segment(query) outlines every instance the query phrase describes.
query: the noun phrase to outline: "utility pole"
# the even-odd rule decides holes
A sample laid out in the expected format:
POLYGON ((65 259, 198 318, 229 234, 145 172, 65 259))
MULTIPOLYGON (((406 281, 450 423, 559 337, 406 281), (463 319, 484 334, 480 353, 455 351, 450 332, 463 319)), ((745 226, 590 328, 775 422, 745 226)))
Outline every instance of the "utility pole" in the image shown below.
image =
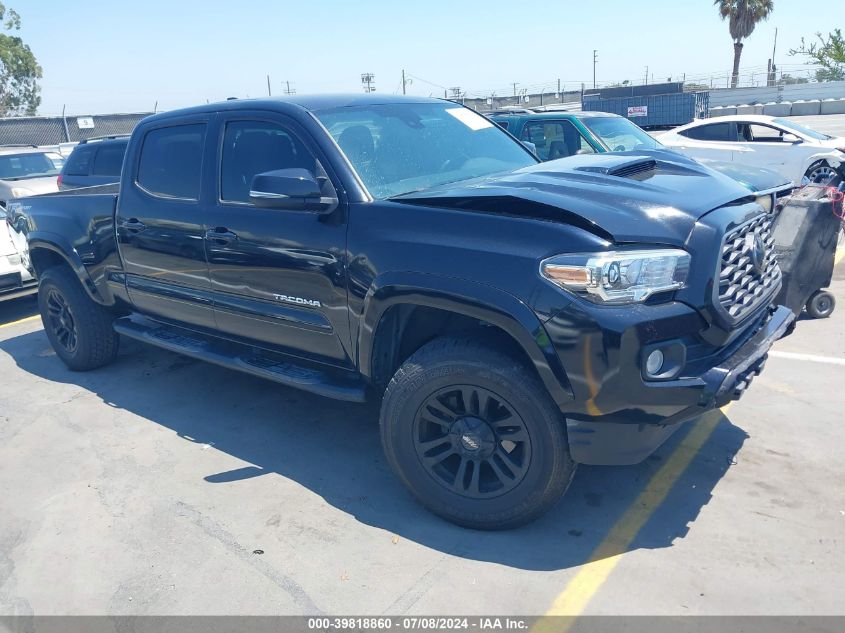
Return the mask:
POLYGON ((773 50, 771 61, 770 75, 768 78, 767 85, 776 85, 776 75, 777 69, 775 59, 777 40, 778 30, 776 27, 775 32, 773 50))
POLYGON ((517 87, 518 83, 514 82, 516 83, 511 84, 513 85, 513 94, 516 98, 517 94, 517 87))
POLYGON ((557 92, 558 98, 560 98, 561 92, 561 85, 560 78, 558 78, 557 81, 557 92))
POLYGON ((268 73, 267 78, 267 80, 268 96, 272 96, 271 85, 270 77, 268 73))
POLYGON ((649 68, 647 65, 645 68, 645 84, 643 85, 648 85, 648 80, 649 68))
POLYGON ((403 68, 402 71, 402 94, 405 95, 406 93, 406 83, 405 72, 403 68))
POLYGON ((284 93, 287 95, 291 95, 296 94, 296 88, 292 89, 290 86, 290 82, 289 81, 285 81, 286 89, 285 87, 284 93))
POLYGON ((373 73, 362 73, 361 76, 361 80, 364 88, 364 92, 367 93, 375 92, 376 88, 375 89, 374 81, 375 77, 373 73))
POLYGON ((593 88, 595 91, 596 87, 596 74, 597 54, 597 50, 593 49, 593 88))

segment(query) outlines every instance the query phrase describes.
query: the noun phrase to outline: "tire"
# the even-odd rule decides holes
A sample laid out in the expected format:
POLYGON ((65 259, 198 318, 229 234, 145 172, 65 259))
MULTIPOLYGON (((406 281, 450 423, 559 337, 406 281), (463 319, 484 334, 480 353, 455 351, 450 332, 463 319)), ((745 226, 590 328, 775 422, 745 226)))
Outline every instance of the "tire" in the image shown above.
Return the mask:
POLYGON ((834 311, 836 303, 835 298, 830 292, 819 290, 811 296, 806 305, 807 313, 814 319, 828 318, 834 311))
POLYGON ((40 277, 38 295, 38 305, 45 331, 55 351, 70 370, 77 371, 87 371, 101 367, 113 361, 117 354, 119 345, 119 337, 112 327, 114 316, 109 310, 93 301, 86 293, 74 273, 67 267, 55 267, 47 270, 40 277))
POLYGON ((828 165, 826 161, 822 160, 811 165, 805 173, 805 176, 812 184, 819 175, 826 175, 822 183, 826 182, 831 178, 840 177, 839 171, 828 165))
POLYGON ((400 367, 388 385, 382 404, 380 420, 382 445, 390 467, 409 490, 428 510, 460 526, 485 530, 509 529, 530 522, 549 510, 567 490, 576 468, 569 454, 563 417, 536 376, 520 361, 472 338, 439 338, 423 346, 400 367))

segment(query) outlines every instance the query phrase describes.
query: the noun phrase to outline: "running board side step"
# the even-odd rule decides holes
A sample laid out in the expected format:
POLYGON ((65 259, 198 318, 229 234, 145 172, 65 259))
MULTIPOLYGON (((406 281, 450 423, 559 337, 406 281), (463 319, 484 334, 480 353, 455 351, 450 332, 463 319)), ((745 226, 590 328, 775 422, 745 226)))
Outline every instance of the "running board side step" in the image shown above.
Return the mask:
POLYGON ((365 389, 363 383, 337 378, 327 372, 263 355, 244 345, 217 340, 192 331, 147 320, 135 320, 131 317, 122 317, 113 322, 113 329, 121 335, 177 353, 270 380, 285 385, 334 399, 355 402, 365 402, 365 389))

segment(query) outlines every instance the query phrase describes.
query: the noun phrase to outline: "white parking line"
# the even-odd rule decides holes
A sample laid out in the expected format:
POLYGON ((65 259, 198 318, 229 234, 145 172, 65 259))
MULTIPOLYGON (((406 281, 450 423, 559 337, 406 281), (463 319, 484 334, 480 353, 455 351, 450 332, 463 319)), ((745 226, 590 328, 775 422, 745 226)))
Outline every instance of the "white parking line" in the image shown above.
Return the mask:
POLYGON ((770 356, 775 357, 801 361, 815 362, 819 363, 845 366, 845 358, 840 358, 825 356, 808 354, 777 351, 770 352, 770 356))

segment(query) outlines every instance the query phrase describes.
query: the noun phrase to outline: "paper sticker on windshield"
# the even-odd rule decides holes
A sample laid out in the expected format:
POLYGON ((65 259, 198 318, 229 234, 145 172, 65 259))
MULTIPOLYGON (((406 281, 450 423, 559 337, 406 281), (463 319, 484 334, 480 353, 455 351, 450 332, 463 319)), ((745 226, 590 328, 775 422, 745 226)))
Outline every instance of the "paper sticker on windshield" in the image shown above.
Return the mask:
POLYGON ((492 127, 493 123, 484 117, 466 108, 450 108, 445 111, 448 113, 471 129, 475 131, 487 128, 492 127))

